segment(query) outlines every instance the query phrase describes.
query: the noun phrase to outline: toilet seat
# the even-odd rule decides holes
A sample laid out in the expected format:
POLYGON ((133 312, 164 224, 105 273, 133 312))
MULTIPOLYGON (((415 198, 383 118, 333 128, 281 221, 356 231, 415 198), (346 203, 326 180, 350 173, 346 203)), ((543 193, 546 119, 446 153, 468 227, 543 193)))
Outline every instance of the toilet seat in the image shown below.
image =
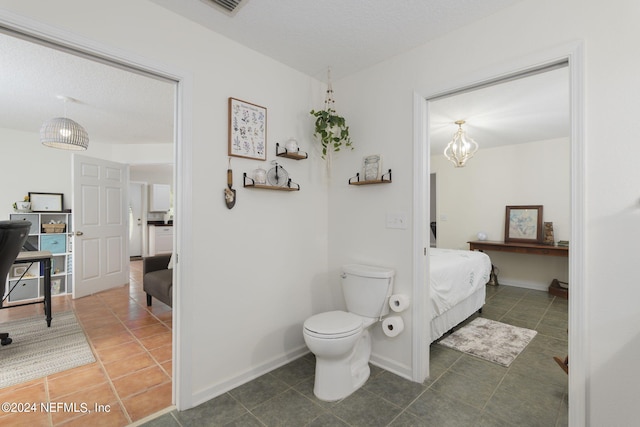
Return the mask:
POLYGON ((359 333, 363 330, 363 319, 359 316, 352 313, 341 311, 331 311, 312 316, 304 322, 304 329, 305 333, 316 338, 333 339, 347 337, 359 333))

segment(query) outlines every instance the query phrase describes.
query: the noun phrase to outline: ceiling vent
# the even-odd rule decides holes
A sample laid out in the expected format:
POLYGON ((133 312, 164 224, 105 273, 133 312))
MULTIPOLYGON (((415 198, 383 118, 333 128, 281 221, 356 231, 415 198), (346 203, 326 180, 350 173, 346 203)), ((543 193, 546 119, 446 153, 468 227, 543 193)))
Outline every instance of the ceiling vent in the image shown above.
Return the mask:
POLYGON ((237 7, 239 6, 242 1, 243 0, 209 0, 209 2, 220 7, 226 11, 230 13, 231 13, 235 12, 237 7))

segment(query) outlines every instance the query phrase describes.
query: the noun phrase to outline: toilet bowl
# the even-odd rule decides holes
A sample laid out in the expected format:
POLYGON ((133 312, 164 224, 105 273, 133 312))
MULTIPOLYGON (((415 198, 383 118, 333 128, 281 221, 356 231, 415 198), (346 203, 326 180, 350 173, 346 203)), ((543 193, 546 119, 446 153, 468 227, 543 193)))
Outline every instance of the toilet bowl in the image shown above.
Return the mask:
POLYGON ((369 360, 372 348, 372 343, 369 328, 380 320, 389 310, 388 300, 392 291, 394 270, 376 267, 357 265, 348 265, 343 267, 342 280, 343 293, 348 311, 335 310, 317 314, 308 318, 304 323, 303 336, 308 349, 316 355, 314 393, 317 398, 327 401, 335 401, 345 398, 363 385, 370 375, 369 360))
POLYGON ((371 341, 368 327, 375 323, 376 319, 367 319, 354 314, 342 311, 332 311, 319 314, 311 317, 305 321, 303 335, 308 348, 315 354, 316 358, 314 393, 320 400, 331 401, 339 400, 347 396, 364 384, 370 375, 370 369, 368 364, 371 351, 371 341))

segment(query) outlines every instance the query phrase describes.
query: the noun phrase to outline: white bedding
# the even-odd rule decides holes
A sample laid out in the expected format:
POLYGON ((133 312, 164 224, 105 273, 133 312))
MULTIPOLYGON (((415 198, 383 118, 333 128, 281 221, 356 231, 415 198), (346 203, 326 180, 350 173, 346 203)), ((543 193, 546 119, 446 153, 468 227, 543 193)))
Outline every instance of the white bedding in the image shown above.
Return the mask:
POLYGON ((484 286, 489 281, 491 269, 491 260, 485 253, 477 251, 430 248, 430 275, 432 310, 432 318, 439 316, 484 286))

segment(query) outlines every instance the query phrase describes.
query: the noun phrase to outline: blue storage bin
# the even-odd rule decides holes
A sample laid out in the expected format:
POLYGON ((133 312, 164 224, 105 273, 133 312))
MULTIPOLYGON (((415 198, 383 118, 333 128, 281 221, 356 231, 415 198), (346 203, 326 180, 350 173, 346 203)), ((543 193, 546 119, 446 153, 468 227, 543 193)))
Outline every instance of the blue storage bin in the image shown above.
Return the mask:
POLYGON ((41 235, 40 250, 45 251, 49 251, 53 254, 60 253, 66 253, 66 234, 56 234, 54 235, 41 235))

